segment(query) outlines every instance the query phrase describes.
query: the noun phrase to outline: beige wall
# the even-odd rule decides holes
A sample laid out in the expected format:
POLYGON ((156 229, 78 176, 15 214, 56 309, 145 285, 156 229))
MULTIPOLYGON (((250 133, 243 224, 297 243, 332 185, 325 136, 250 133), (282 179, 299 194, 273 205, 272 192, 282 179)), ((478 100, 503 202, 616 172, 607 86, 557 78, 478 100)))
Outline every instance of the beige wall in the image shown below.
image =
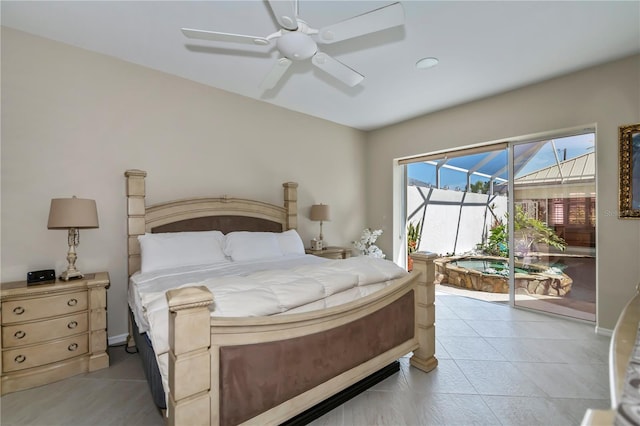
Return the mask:
POLYGON ((108 293, 108 333, 111 338, 126 333, 126 220, 124 170, 138 168, 147 171, 147 203, 154 203, 174 198, 231 195, 282 204, 282 181, 299 181, 300 233, 306 242, 318 233, 320 224, 307 220, 310 204, 321 202, 331 205, 333 220, 324 226, 325 239, 331 244, 347 245, 359 235, 364 223, 364 133, 348 128, 70 46, 4 28, 2 32, 1 234, 1 281, 25 279, 27 271, 53 267, 60 273, 66 268, 66 231, 46 229, 50 198, 75 196, 96 199, 101 228, 81 231, 78 266, 81 271, 108 270, 113 281, 108 293))
POLYGON ((367 223, 387 230, 380 241, 381 248, 389 253, 393 251, 393 189, 394 159, 401 157, 535 134, 554 130, 595 125, 597 129, 596 152, 597 160, 597 278, 598 288, 597 305, 598 327, 612 329, 623 306, 633 293, 635 285, 640 281, 640 220, 621 220, 617 218, 618 202, 618 126, 640 122, 640 56, 635 56, 472 103, 421 117, 372 132, 367 137, 367 223))

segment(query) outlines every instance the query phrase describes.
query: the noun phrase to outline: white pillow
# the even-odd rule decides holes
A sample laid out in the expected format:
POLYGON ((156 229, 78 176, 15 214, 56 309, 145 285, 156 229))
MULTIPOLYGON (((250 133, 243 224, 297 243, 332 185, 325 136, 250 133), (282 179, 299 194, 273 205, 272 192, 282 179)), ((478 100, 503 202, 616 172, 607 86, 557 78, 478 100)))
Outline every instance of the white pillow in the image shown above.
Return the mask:
POLYGON ((226 260, 223 250, 224 235, 219 231, 204 231, 202 232, 182 232, 147 234, 138 236, 141 250, 141 269, 142 273, 168 268, 212 263, 226 260))
POLYGON ((297 231, 292 229, 281 233, 276 234, 283 255, 298 254, 304 255, 305 253, 304 245, 301 238, 297 232, 297 231))
POLYGON ((224 253, 234 261, 244 261, 257 260, 272 257, 282 257, 283 253, 275 233, 269 232, 234 231, 229 233, 225 236, 224 253))

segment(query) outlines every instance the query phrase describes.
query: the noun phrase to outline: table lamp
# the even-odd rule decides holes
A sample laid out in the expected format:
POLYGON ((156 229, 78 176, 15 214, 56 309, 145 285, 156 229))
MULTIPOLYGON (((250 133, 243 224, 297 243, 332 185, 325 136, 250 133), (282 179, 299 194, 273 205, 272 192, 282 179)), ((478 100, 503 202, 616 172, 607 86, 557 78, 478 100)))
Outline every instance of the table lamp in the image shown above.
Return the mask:
POLYGON ((82 278, 84 275, 76 269, 75 264, 77 257, 75 248, 79 245, 79 229, 98 228, 98 218, 95 200, 77 198, 74 196, 71 198, 59 198, 51 200, 48 222, 48 229, 68 229, 68 242, 69 248, 67 256, 68 265, 67 270, 61 274, 60 279, 66 281, 77 278, 82 278))
POLYGON ((323 240, 323 236, 322 227, 323 221, 330 221, 330 209, 328 205, 320 204, 312 205, 310 215, 310 219, 313 221, 320 221, 320 233, 319 235, 320 247, 325 248, 325 245, 323 240))

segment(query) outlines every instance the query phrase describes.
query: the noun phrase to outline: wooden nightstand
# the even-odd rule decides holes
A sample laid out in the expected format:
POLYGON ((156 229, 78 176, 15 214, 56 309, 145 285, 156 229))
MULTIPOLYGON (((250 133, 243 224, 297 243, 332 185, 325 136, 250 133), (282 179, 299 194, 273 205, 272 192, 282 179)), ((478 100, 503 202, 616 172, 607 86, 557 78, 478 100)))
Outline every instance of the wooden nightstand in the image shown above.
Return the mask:
POLYGON ((110 284, 108 272, 86 274, 82 279, 67 281, 58 280, 49 284, 27 285, 26 281, 10 282, 0 284, 1 359, 0 364, 1 379, 0 390, 1 395, 46 384, 78 374, 109 367, 109 358, 107 352, 107 315, 106 290, 110 284))
POLYGON ((349 258, 351 254, 351 250, 346 248, 340 247, 328 247, 321 250, 317 250, 305 249, 305 253, 321 257, 333 259, 344 259, 349 258))

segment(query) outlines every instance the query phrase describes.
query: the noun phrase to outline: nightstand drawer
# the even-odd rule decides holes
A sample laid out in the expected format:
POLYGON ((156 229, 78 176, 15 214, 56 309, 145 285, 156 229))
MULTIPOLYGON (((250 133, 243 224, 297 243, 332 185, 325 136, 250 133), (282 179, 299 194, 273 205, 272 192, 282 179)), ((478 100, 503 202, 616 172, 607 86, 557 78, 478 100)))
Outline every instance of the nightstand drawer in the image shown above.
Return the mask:
POLYGON ((33 320, 83 311, 87 309, 87 291, 76 292, 29 299, 13 300, 7 301, 2 303, 2 324, 8 324, 33 320))
POLYGON ((26 323, 2 327, 2 347, 6 348, 32 344, 43 342, 82 333, 88 331, 88 321, 87 312, 72 315, 49 320, 26 323))
POLYGON ((60 361, 77 356, 82 355, 88 352, 88 334, 79 335, 39 345, 28 346, 14 349, 4 350, 2 354, 2 364, 3 372, 15 371, 43 365, 60 361))

